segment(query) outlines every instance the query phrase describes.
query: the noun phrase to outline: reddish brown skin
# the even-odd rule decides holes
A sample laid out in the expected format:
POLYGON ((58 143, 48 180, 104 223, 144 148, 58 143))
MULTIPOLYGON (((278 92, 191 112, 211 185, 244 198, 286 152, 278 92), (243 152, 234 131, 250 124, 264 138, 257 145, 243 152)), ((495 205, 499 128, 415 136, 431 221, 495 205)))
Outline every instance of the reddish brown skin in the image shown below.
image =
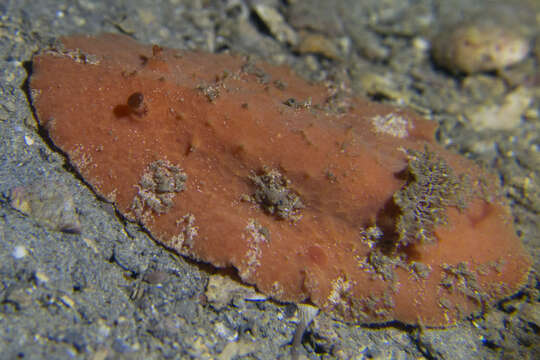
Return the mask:
MULTIPOLYGON (((64 48, 45 51, 35 57, 30 85, 38 121, 47 131, 53 142, 67 154, 71 162, 96 192, 115 204, 126 217, 135 220, 131 207, 142 175, 152 161, 165 159, 183 169, 188 176, 184 190, 175 195, 173 206, 166 212, 139 219, 158 241, 183 255, 221 267, 235 267, 243 280, 279 301, 309 302, 353 322, 381 322, 393 320, 429 326, 444 326, 516 291, 524 281, 531 262, 513 230, 511 216, 497 197, 490 202, 483 200, 477 188, 473 188, 474 198, 465 211, 448 208, 448 225, 435 228, 436 241, 429 244, 417 244, 406 250, 410 258, 430 266, 432 270, 427 279, 419 279, 401 268, 394 269, 398 282, 393 285, 359 265, 359 260, 365 259, 370 249, 361 237, 361 230, 394 215, 384 212, 394 193, 405 185, 400 175, 407 167, 408 159, 403 149, 423 150, 426 145, 449 163, 456 174, 468 173, 474 184, 477 177, 490 178, 471 162, 447 151, 435 143, 433 124, 406 110, 354 98, 349 99, 352 109, 342 114, 317 109, 328 97, 328 88, 310 84, 286 68, 257 63, 270 77, 269 83, 241 70, 245 57, 180 51, 140 44, 124 36, 102 35, 97 37, 75 36, 61 39, 64 48), (278 170, 291 181, 291 187, 301 198, 304 205, 299 220, 278 219, 253 202, 242 201, 243 196, 255 193, 251 176, 265 167, 278 170), (481 265, 498 261, 504 263, 496 272, 493 266, 478 276, 478 282, 488 298, 481 304, 458 292, 451 292, 440 285, 443 264, 455 265, 465 261, 473 272, 481 265), (405 118, 413 125, 407 137, 401 138, 374 131, 372 117, 392 113, 405 118), (171 239, 182 230, 176 221, 191 213, 198 231, 191 245, 174 243, 171 239), (267 229, 271 239, 255 243, 246 228, 251 218, 267 229), (283 103, 291 97, 301 102, 311 98, 312 107, 290 107, 283 103), (230 74, 219 83, 216 97, 204 92, 226 73, 230 74), (332 294, 339 278, 349 283, 348 289, 332 294), (368 301, 385 295, 390 300, 386 305, 380 300, 368 308, 368 301), (84 61, 71 55, 77 49, 84 54, 84 61), (142 95, 141 101, 127 100, 136 92, 142 95), (441 305, 442 296, 453 305, 448 309, 441 305), (274 79, 287 83, 285 89, 273 84, 274 79), (145 112, 133 111, 144 106, 145 112)), ((488 189, 494 193, 498 186, 489 184, 488 189)))

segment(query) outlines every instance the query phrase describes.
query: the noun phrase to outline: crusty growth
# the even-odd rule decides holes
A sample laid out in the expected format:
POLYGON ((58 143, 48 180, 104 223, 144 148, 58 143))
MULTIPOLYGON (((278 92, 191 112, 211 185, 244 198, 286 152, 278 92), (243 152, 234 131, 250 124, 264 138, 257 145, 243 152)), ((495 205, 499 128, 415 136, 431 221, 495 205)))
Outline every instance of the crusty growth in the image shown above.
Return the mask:
POLYGON ((134 197, 131 208, 134 215, 137 220, 143 223, 154 213, 159 214, 167 212, 172 207, 174 198, 176 194, 184 189, 184 185, 187 179, 187 175, 177 166, 165 160, 158 160, 153 162, 149 165, 139 181, 137 195, 134 197))
POLYGON ((481 304, 483 299, 483 298, 487 296, 482 290, 478 283, 477 277, 475 272, 471 270, 466 262, 460 262, 454 266, 452 265, 443 264, 442 267, 444 274, 441 280, 440 284, 451 292, 457 291, 481 304))
POLYGON ((450 206, 456 207, 462 210, 466 208, 469 196, 468 192, 469 186, 466 178, 456 176, 453 170, 445 160, 426 147, 423 152, 409 149, 408 154, 409 159, 406 174, 407 178, 405 186, 392 197, 400 209, 400 213, 396 227, 398 235, 398 244, 403 246, 417 241, 424 242, 431 242, 435 240, 434 227, 447 224, 446 210, 450 206))
POLYGON ((256 187, 255 192, 252 199, 257 203, 268 213, 274 215, 280 219, 289 219, 295 221, 301 219, 300 211, 304 206, 300 198, 290 187, 291 181, 289 180, 276 169, 271 170, 265 169, 263 173, 259 175, 254 174, 249 177, 256 187))

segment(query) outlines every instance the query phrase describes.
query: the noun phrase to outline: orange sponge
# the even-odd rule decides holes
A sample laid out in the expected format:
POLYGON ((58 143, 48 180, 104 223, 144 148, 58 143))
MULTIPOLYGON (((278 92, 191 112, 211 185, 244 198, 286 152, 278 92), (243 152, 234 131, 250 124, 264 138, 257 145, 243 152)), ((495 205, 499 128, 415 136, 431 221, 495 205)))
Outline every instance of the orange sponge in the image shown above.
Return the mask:
POLYGON ((121 35, 63 37, 57 46, 35 56, 30 87, 38 120, 54 142, 99 195, 114 203, 127 218, 140 222, 159 242, 188 257, 220 267, 235 267, 243 281, 280 301, 304 302, 308 301, 347 320, 358 322, 380 322, 392 320, 435 326, 447 325, 517 290, 529 271, 530 261, 512 227, 512 219, 503 204, 494 180, 471 162, 445 150, 434 142, 434 125, 411 112, 351 97, 321 85, 309 84, 284 67, 275 67, 240 56, 179 51, 141 44, 121 35))

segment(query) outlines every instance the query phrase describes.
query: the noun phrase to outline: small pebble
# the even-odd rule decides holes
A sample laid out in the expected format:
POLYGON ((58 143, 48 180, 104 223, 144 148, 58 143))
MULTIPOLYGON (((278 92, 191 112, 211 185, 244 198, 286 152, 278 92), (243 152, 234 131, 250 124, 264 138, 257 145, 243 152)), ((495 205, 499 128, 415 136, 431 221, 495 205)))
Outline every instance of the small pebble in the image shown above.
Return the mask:
POLYGON ((66 306, 70 308, 73 308, 75 304, 75 303, 69 296, 65 295, 64 295, 60 297, 60 301, 66 306))
POLYGON ((42 180, 25 186, 19 186, 10 190, 10 205, 15 209, 32 218, 41 225, 48 227, 52 229, 68 233, 81 233, 81 225, 72 196, 65 185, 48 181, 42 180))
POLYGON ((50 279, 49 278, 44 272, 40 271, 36 271, 35 274, 36 283, 39 285, 42 285, 48 282, 49 282, 50 279))
POLYGON ((494 23, 474 22, 472 23, 460 23, 449 28, 444 29, 433 39, 433 57, 437 64, 455 73, 471 73, 501 69, 519 62, 525 58, 530 50, 529 40, 509 28, 494 23))
POLYGON ((34 144, 34 142, 33 138, 27 135, 24 136, 25 142, 28 146, 30 146, 34 144))
POLYGON ((242 358, 253 352, 257 350, 257 343, 251 342, 248 340, 239 340, 239 341, 227 343, 223 350, 220 354, 217 359, 220 360, 229 360, 233 359, 242 358))
POLYGON ((229 342, 236 341, 238 338, 238 332, 233 330, 228 327, 222 322, 219 321, 215 323, 215 330, 218 335, 225 340, 229 342))
POLYGON ((480 131, 489 129, 494 130, 508 130, 519 126, 523 115, 530 105, 532 100, 530 91, 523 87, 519 87, 505 96, 501 104, 489 104, 477 106, 470 109, 465 109, 465 115, 470 121, 473 128, 480 131))
POLYGON ((361 55, 371 61, 382 61, 387 59, 391 54, 391 49, 387 46, 382 43, 382 39, 377 35, 374 32, 363 29, 351 34, 353 42, 361 55))
POLYGON ((18 260, 24 258, 28 253, 27 249, 24 246, 20 245, 16 245, 12 253, 12 256, 16 259, 18 260))
POLYGON ((540 327, 540 304, 536 303, 525 303, 521 311, 521 317, 531 324, 534 324, 536 328, 540 327))
POLYGON ((252 287, 244 285, 232 280, 231 278, 217 274, 210 276, 205 294, 209 302, 215 309, 220 310, 232 302, 234 298, 248 299, 252 301, 261 301, 267 298, 265 295, 259 293, 252 287))
POLYGON ((415 49, 420 52, 424 52, 430 49, 430 42, 426 39, 422 37, 415 37, 412 42, 412 44, 415 49))
POLYGON ((300 42, 296 48, 297 51, 301 54, 316 54, 324 56, 330 59, 339 59, 341 55, 339 48, 333 40, 321 34, 311 33, 303 33, 300 42))
POLYGON ((150 284, 156 285, 164 283, 169 278, 169 274, 167 272, 163 271, 152 271, 144 274, 143 279, 145 281, 150 284))
POLYGON ((253 6, 253 9, 258 16, 265 24, 268 28, 271 34, 280 42, 295 45, 298 43, 298 36, 294 29, 289 26, 286 22, 281 13, 274 8, 263 4, 257 4, 253 6))

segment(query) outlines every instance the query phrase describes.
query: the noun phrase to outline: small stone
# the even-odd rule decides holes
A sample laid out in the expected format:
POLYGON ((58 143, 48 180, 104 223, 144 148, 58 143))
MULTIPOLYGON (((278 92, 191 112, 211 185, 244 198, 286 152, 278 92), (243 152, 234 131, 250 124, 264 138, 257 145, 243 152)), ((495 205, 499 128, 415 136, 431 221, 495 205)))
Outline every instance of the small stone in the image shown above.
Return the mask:
POLYGON ((229 328, 225 323, 221 322, 216 322, 215 326, 215 330, 218 335, 225 340, 229 342, 237 341, 238 337, 238 332, 234 330, 229 328))
POLYGON ((341 56, 339 49, 335 42, 331 39, 321 34, 309 33, 303 33, 300 42, 296 49, 300 54, 316 54, 324 56, 330 59, 339 59, 341 56))
POLYGON ((528 39, 509 28, 498 24, 486 22, 472 22, 468 23, 460 23, 448 28, 443 29, 435 38, 433 42, 433 56, 437 64, 455 73, 472 73, 484 71, 491 71, 501 69, 519 62, 527 56, 530 48, 528 39))
POLYGON ((382 61, 386 59, 390 56, 391 52, 390 48, 386 46, 382 43, 382 39, 374 33, 370 31, 364 30, 357 31, 351 34, 352 40, 361 55, 371 61, 382 61))
POLYGON ((109 353, 109 350, 105 348, 100 348, 92 355, 91 360, 104 360, 108 357, 109 353))
POLYGON ((390 74, 378 74, 374 72, 368 73, 361 74, 358 80, 363 90, 370 96, 377 96, 389 99, 398 104, 410 104, 410 96, 407 92, 400 90, 400 85, 390 74))
POLYGON ((20 245, 16 245, 12 253, 12 256, 16 259, 18 260, 24 258, 28 253, 27 249, 24 246, 20 245))
POLYGON ((41 225, 56 230, 68 233, 81 233, 81 227, 78 215, 71 195, 64 185, 48 181, 38 181, 29 185, 16 187, 10 190, 10 205, 15 209, 32 218, 41 225))
POLYGON ((83 238, 84 243, 96 254, 100 253, 99 252, 99 249, 97 244, 96 241, 90 238, 83 238))
POLYGON ((240 284, 234 281, 228 277, 217 274, 211 276, 209 279, 205 294, 209 302, 217 311, 222 309, 232 302, 233 299, 239 297, 243 299, 253 300, 255 299, 258 301, 266 299, 267 297, 259 293, 252 287, 240 284))
POLYGON ((520 124, 522 116, 529 106, 532 100, 531 94, 526 88, 520 87, 505 96, 501 104, 494 104, 482 105, 465 110, 465 114, 474 128, 479 131, 488 129, 497 130, 507 130, 515 128, 520 124))
POLYGON ((218 357, 218 360, 229 360, 238 358, 246 356, 251 353, 257 349, 257 344, 243 340, 235 342, 230 342, 225 346, 223 350, 218 357))
POLYGON ((503 78, 490 76, 489 74, 481 74, 471 75, 467 76, 462 82, 461 87, 463 91, 463 96, 466 96, 469 104, 480 104, 493 99, 501 99, 507 94, 508 88, 503 78))
POLYGON ((75 302, 69 297, 66 295, 64 295, 60 297, 60 301, 66 306, 70 308, 73 308, 75 306, 75 302))
POLYGON ((24 136, 25 142, 28 146, 30 146, 34 144, 34 142, 33 138, 27 135, 24 136))
POLYGON ((532 120, 537 120, 540 118, 539 109, 533 108, 529 108, 524 111, 524 116, 527 120, 534 121, 532 120))
POLYGON ((275 8, 262 4, 257 4, 253 6, 253 9, 257 15, 264 23, 268 28, 270 32, 279 42, 294 45, 298 44, 298 36, 294 29, 289 26, 286 22, 282 15, 275 8))
POLYGON ((162 271, 157 270, 155 271, 151 271, 144 274, 143 279, 145 281, 150 284, 156 285, 161 284, 162 284, 168 280, 169 276, 168 272, 162 271))
POLYGON ((32 304, 31 289, 24 285, 19 283, 12 287, 8 288, 7 294, 3 300, 3 303, 10 303, 14 305, 16 309, 27 308, 32 304))
POLYGON ((526 303, 521 310, 521 314, 520 316, 528 322, 535 325, 537 327, 535 328, 540 328, 540 305, 537 303, 526 303))
POLYGON ((36 282, 38 285, 42 285, 46 283, 50 280, 48 276, 44 273, 40 271, 36 271, 34 275, 35 277, 36 282))
POLYGON ((427 51, 430 47, 430 42, 426 39, 422 37, 415 37, 412 42, 413 47, 418 51, 423 52, 427 51))

